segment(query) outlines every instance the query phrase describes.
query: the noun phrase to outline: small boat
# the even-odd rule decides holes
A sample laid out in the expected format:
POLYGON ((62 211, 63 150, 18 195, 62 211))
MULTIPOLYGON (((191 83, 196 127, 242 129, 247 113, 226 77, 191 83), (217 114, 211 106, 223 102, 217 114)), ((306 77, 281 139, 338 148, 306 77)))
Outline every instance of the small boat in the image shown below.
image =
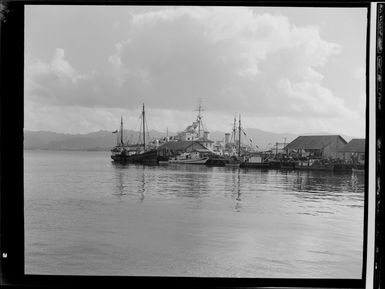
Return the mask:
POLYGON ((204 164, 208 161, 209 157, 207 156, 201 156, 199 152, 185 152, 178 156, 170 158, 168 161, 169 163, 180 164, 204 164))
POLYGON ((330 171, 334 170, 334 164, 324 162, 320 160, 316 159, 310 159, 306 161, 299 161, 295 166, 296 169, 309 170, 319 170, 330 171))

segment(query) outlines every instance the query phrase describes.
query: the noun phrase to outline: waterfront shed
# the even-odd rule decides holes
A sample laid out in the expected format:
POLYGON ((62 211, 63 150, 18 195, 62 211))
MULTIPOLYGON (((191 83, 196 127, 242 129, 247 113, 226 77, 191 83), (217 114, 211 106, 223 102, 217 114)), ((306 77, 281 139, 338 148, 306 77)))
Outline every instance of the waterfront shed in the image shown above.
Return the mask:
POLYGON ((289 154, 294 153, 298 154, 300 156, 306 156, 324 158, 329 158, 333 159, 342 158, 343 156, 340 151, 347 143, 340 135, 310 135, 306 136, 300 136, 295 139, 284 148, 289 154))
POLYGON ((209 150, 212 151, 214 150, 214 146, 215 142, 209 139, 208 139, 207 135, 204 137, 202 137, 196 140, 197 141, 209 150))
POLYGON ((361 139, 355 138, 357 139, 353 139, 343 147, 340 151, 343 155, 345 160, 348 162, 362 164, 366 163, 365 162, 365 139, 361 139))

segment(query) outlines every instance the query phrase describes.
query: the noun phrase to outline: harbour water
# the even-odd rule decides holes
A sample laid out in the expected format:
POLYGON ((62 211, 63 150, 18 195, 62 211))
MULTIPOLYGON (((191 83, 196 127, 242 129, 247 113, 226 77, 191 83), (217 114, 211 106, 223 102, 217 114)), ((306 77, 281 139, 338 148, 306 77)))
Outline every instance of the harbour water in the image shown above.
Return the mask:
POLYGON ((203 165, 168 165, 162 166, 120 165, 111 163, 110 152, 24 151, 25 244, 25 274, 176 276, 288 278, 361 278, 363 249, 364 174, 305 171, 250 169, 223 167, 207 167, 203 165))

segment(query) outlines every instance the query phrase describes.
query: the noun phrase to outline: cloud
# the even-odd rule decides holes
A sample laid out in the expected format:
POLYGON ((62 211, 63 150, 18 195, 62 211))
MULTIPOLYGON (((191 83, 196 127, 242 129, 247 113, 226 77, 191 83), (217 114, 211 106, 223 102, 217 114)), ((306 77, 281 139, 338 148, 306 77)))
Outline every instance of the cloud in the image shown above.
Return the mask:
POLYGON ((31 55, 27 55, 26 68, 26 75, 31 76, 43 84, 47 84, 54 79, 59 79, 63 81, 69 81, 74 84, 81 80, 87 77, 77 72, 65 58, 65 54, 64 49, 58 47, 55 51, 50 63, 48 64, 36 59, 33 59, 31 55))
POLYGON ((331 91, 317 83, 304 82, 300 82, 292 84, 288 79, 281 79, 278 84, 279 89, 282 91, 282 94, 287 96, 289 110, 300 112, 300 117, 309 116, 322 116, 326 117, 341 116, 350 117, 354 112, 347 109, 344 103, 344 100, 340 98, 334 97, 331 91))
POLYGON ((128 41, 119 44, 114 55, 110 58, 120 65, 121 75, 126 75, 123 85, 127 90, 136 88, 135 95, 156 106, 172 106, 178 109, 188 109, 195 105, 197 97, 202 97, 210 107, 220 110, 232 110, 236 100, 241 109, 248 110, 252 108, 259 113, 277 113, 275 102, 287 104, 288 98, 274 89, 282 77, 295 81, 314 83, 320 83, 324 77, 315 69, 326 64, 328 57, 340 53, 341 49, 339 45, 322 40, 317 27, 296 27, 290 24, 288 18, 281 15, 257 14, 248 8, 196 8, 168 9, 133 16, 133 27, 128 41), (275 101, 266 98, 276 97, 275 101), (270 96, 266 94, 270 89, 270 96), (261 104, 266 106, 261 109, 261 104))
POLYGON ((358 66, 354 71, 354 77, 359 80, 364 81, 366 78, 366 69, 362 66, 358 66))
POLYGON ((144 102, 148 107, 162 111, 191 111, 196 107, 198 98, 203 98, 205 107, 212 113, 229 115, 230 120, 235 111, 262 117, 324 118, 337 117, 355 117, 356 115, 346 107, 344 101, 323 84, 322 68, 326 66, 332 56, 338 56, 344 47, 321 38, 318 26, 294 26, 287 17, 277 14, 259 14, 251 8, 219 7, 212 8, 200 7, 180 7, 160 9, 131 15, 129 24, 126 28, 129 38, 125 37, 114 44, 114 52, 105 56, 108 64, 103 71, 87 72, 78 72, 65 55, 65 50, 57 48, 49 64, 32 58, 26 62, 26 96, 37 103, 55 106, 69 106, 91 108, 126 109, 134 111, 144 102))

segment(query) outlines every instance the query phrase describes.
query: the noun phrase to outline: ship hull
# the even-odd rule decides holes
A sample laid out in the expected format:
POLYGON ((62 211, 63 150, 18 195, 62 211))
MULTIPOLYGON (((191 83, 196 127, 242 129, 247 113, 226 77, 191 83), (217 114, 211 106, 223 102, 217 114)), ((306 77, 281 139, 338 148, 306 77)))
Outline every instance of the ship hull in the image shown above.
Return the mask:
POLYGON ((169 163, 174 164, 205 164, 207 162, 209 158, 200 158, 198 159, 193 159, 177 160, 169 160, 169 163))
POLYGON ((217 166, 221 167, 225 166, 225 164, 229 162, 228 160, 219 158, 209 158, 207 162, 204 164, 207 166, 217 166))
POLYGON ((295 162, 286 161, 282 161, 280 165, 280 168, 283 169, 295 169, 296 167, 296 166, 295 162))
POLYGON ((265 162, 257 163, 250 163, 244 162, 246 163, 242 163, 240 167, 247 168, 270 168, 270 167, 269 163, 265 162))
POLYGON ((299 165, 294 168, 301 170, 314 170, 329 171, 333 171, 334 169, 334 165, 319 165, 303 166, 302 166, 299 165))
POLYGON ((152 164, 158 164, 157 150, 152 150, 142 153, 130 155, 120 154, 116 154, 111 156, 114 162, 119 163, 131 163, 152 164))
POLYGON ((240 167, 241 163, 239 161, 238 163, 236 162, 231 163, 230 161, 230 163, 226 163, 225 166, 228 167, 240 167))

